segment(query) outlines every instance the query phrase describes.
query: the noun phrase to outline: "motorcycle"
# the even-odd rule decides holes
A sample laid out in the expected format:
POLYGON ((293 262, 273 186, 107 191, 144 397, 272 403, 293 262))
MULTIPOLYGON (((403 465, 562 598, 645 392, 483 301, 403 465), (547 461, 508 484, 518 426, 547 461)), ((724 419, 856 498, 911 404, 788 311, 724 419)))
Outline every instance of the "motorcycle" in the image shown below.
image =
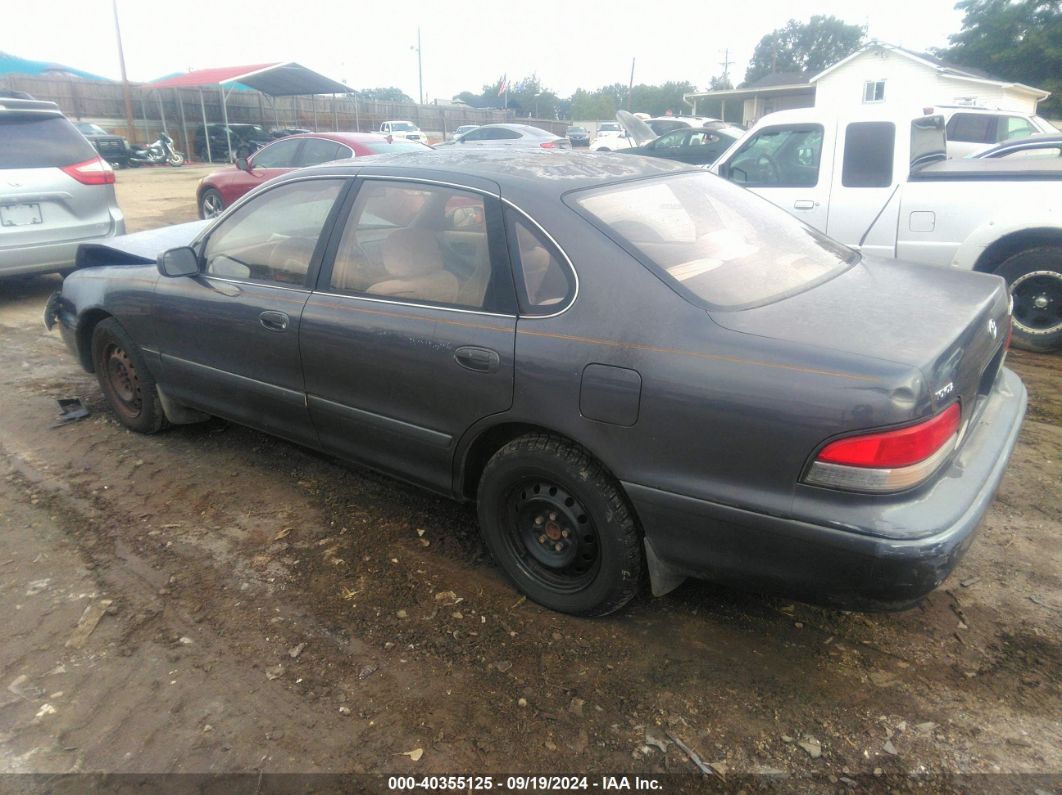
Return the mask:
POLYGON ((142 165, 155 165, 166 163, 174 167, 181 166, 185 161, 185 156, 174 147, 172 138, 163 131, 155 142, 146 147, 135 145, 131 147, 129 164, 134 167, 142 165))

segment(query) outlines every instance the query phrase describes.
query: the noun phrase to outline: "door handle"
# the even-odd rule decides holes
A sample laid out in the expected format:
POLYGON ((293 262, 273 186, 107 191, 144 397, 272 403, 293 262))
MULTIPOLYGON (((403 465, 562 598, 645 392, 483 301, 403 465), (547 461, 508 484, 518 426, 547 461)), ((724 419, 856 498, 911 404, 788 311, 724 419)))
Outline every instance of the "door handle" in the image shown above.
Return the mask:
POLYGON ((497 352, 490 349, 474 346, 462 346, 455 351, 454 357, 458 364, 465 368, 478 372, 493 372, 497 370, 500 364, 500 358, 497 352))
POLYGON ((794 208, 800 210, 810 210, 818 206, 818 203, 812 200, 803 199, 799 199, 794 202, 794 208))
POLYGON ((265 329, 275 332, 283 332, 287 330, 290 319, 288 315, 282 312, 268 310, 270 311, 264 311, 259 314, 259 322, 265 329))

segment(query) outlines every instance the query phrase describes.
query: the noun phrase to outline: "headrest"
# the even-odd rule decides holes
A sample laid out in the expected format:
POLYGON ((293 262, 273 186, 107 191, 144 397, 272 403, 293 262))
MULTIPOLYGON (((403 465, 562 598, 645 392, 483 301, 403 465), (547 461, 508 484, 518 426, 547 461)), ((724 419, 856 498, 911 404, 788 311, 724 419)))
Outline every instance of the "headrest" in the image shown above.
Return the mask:
POLYGON ((383 263, 388 273, 394 278, 411 278, 425 275, 443 269, 444 265, 436 239, 430 232, 420 229, 406 228, 394 231, 384 242, 382 248, 383 263))

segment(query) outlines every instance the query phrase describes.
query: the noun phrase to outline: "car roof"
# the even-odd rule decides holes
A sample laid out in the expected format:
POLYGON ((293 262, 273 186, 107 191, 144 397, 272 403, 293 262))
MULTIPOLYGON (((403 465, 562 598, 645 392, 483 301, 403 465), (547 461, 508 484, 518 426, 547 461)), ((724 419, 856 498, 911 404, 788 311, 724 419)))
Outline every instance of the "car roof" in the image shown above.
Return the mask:
POLYGON ((417 178, 468 185, 472 187, 489 185, 499 187, 502 195, 531 195, 554 202, 564 193, 609 183, 683 172, 705 173, 702 168, 670 160, 611 153, 584 153, 539 149, 520 150, 483 148, 470 151, 460 148, 446 147, 438 149, 425 148, 423 152, 410 152, 380 155, 301 169, 279 179, 290 179, 309 174, 367 174, 417 178))
POLYGON ((0 98, 0 113, 8 113, 29 114, 43 116, 62 116, 63 114, 56 103, 48 101, 11 98, 0 98))

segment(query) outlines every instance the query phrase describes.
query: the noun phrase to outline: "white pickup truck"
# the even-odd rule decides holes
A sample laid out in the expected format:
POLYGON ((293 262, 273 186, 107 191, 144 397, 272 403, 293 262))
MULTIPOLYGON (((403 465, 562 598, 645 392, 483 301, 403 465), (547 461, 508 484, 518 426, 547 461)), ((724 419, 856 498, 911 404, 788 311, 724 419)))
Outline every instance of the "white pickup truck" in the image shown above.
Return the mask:
POLYGON ((764 117, 711 167, 716 173, 746 187, 828 235, 867 254, 927 264, 996 273, 1008 280, 1014 302, 1013 344, 1028 350, 1047 351, 1062 348, 1062 161, 1034 158, 1002 160, 945 158, 945 125, 942 116, 897 115, 882 106, 856 109, 847 115, 830 115, 813 108, 777 112, 764 117))
POLYGON ((413 122, 404 120, 382 121, 379 132, 384 135, 389 135, 393 138, 425 142, 427 139, 423 132, 413 122))

